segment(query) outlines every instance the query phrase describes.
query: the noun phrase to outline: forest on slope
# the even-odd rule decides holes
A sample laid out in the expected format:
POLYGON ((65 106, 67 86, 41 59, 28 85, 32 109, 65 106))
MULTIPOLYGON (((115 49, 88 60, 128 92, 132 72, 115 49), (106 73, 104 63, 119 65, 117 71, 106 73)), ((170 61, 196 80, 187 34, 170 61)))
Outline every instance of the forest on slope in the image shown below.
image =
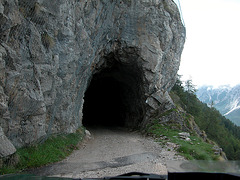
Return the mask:
POLYGON ((188 113, 194 116, 195 121, 201 129, 205 131, 209 139, 215 141, 223 150, 226 154, 229 160, 240 160, 240 127, 237 126, 228 119, 221 115, 221 113, 213 107, 208 107, 207 104, 203 103, 197 98, 195 86, 193 85, 191 80, 186 81, 184 86, 182 82, 179 77, 175 85, 172 89, 171 93, 176 94, 180 99, 180 104, 183 109, 188 113))

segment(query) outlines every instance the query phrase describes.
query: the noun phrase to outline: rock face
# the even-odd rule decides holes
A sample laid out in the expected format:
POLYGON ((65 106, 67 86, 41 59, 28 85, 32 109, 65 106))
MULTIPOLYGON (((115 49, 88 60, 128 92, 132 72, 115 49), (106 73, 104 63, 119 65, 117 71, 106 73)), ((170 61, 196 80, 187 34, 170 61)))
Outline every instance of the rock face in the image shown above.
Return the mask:
POLYGON ((108 105, 101 98, 102 104, 91 99, 92 95, 109 91, 111 98, 104 96, 109 105, 109 112, 119 113, 121 124, 130 127, 140 127, 147 123, 148 118, 152 116, 157 112, 164 112, 174 106, 168 93, 175 81, 180 62, 180 58, 185 39, 185 29, 182 24, 177 7, 171 0, 121 0, 117 1, 107 0, 22 0, 0 0, 0 7, 0 124, 5 135, 16 148, 33 143, 50 134, 62 132, 71 133, 81 126, 84 118, 87 124, 88 120, 94 112, 92 104, 97 104, 99 108, 108 105), (101 82, 108 88, 102 90, 101 82), (86 95, 88 90, 90 95, 86 95), (91 84, 94 88, 90 89, 91 84), (118 102, 114 101, 115 97, 118 102))
POLYGON ((0 128, 0 159, 4 157, 8 156, 16 152, 16 149, 13 145, 3 133, 3 131, 1 127, 0 128))

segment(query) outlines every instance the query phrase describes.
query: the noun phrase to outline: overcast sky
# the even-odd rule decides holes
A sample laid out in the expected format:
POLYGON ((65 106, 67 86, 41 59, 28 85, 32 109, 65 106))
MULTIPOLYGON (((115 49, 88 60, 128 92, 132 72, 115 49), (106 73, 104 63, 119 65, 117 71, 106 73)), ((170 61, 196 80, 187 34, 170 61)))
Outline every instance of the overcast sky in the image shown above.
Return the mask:
POLYGON ((183 75, 185 80, 191 78, 194 84, 199 86, 204 85, 211 85, 215 86, 228 84, 235 85, 240 83, 240 0, 180 0, 182 12, 186 28, 187 36, 181 60, 181 65, 178 74, 183 75))

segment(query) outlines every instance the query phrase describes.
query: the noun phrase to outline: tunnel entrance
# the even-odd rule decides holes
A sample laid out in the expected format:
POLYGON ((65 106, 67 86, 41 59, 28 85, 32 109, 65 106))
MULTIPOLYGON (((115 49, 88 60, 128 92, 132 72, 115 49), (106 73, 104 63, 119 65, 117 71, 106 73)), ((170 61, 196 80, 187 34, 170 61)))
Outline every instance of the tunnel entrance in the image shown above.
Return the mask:
POLYGON ((142 74, 138 66, 134 63, 128 64, 124 64, 113 59, 106 64, 104 68, 94 74, 90 83, 85 93, 84 99, 83 112, 83 124, 85 127, 94 126, 103 126, 108 127, 117 126, 137 128, 142 120, 144 112, 142 86, 142 74))

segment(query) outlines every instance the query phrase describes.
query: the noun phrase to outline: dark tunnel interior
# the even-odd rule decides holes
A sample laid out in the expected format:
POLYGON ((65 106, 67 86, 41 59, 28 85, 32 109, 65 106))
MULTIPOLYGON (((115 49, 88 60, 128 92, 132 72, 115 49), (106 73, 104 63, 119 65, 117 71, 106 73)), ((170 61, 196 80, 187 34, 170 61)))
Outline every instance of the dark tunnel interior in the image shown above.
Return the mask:
POLYGON ((139 122, 142 120, 144 111, 142 104, 141 78, 141 74, 136 65, 125 65, 117 62, 112 65, 94 74, 92 79, 85 93, 84 99, 83 112, 83 125, 86 127, 94 127, 98 126, 111 127, 131 127, 139 125, 139 122))
POLYGON ((84 115, 83 124, 86 126, 124 126, 124 107, 121 96, 121 87, 119 83, 117 81, 110 77, 106 77, 101 79, 92 81, 85 95, 83 114, 84 115))

